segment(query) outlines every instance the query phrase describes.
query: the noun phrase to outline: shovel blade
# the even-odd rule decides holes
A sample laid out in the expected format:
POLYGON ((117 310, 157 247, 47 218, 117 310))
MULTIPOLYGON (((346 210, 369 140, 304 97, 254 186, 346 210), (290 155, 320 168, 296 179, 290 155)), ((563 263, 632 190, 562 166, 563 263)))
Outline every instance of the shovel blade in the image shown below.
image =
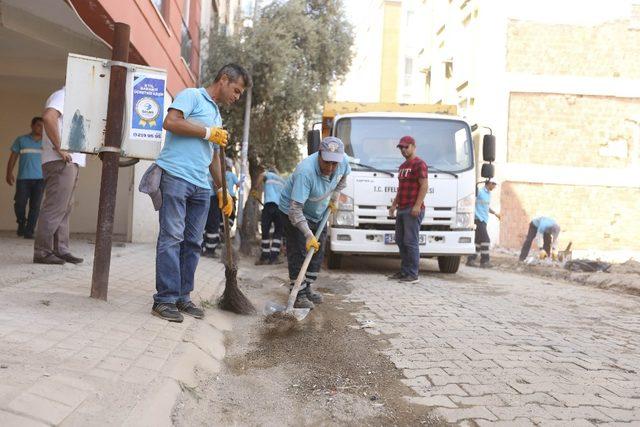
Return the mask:
POLYGON ((290 314, 294 316, 297 321, 301 321, 305 319, 308 315, 311 310, 308 308, 292 308, 288 310, 287 306, 274 302, 270 301, 265 304, 264 313, 265 315, 269 315, 274 313, 279 312, 290 314))

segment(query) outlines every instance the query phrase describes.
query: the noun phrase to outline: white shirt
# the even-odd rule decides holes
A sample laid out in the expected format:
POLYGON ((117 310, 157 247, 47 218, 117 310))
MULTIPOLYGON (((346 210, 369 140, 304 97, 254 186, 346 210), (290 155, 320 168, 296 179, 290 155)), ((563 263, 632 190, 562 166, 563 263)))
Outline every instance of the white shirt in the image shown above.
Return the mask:
MULTIPOLYGON (((65 90, 64 87, 53 93, 46 101, 45 109, 50 108, 57 110, 60 114, 58 121, 58 126, 60 133, 59 137, 61 138, 63 122, 65 90)), ((53 144, 47 135, 45 129, 43 129, 42 142, 42 164, 49 162, 63 159, 53 148, 53 144)), ((72 158, 72 162, 81 167, 85 167, 86 163, 86 155, 83 153, 70 153, 72 158)))

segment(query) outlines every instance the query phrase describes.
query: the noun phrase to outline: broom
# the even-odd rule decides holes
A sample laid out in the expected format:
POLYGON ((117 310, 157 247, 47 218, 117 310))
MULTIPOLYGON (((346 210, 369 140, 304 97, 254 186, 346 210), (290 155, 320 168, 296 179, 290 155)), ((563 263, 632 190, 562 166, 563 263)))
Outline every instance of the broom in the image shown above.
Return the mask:
MULTIPOLYGON (((256 312, 255 308, 245 295, 240 291, 237 281, 237 267, 234 262, 231 242, 229 220, 228 216, 223 213, 225 240, 225 245, 227 254, 225 266, 225 286, 224 291, 218 302, 219 308, 226 311, 230 311, 237 314, 251 314, 256 312)), ((224 149, 220 148, 220 159, 224 201, 224 206, 231 202, 227 197, 226 164, 224 149)))

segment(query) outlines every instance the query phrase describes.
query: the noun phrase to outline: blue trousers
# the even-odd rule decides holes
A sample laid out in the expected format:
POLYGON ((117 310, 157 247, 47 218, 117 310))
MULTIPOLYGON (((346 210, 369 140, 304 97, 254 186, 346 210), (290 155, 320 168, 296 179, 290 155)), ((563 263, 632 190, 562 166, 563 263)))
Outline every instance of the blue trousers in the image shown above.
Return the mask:
POLYGON ((154 301, 158 303, 167 303, 186 302, 190 301, 190 294, 194 287, 194 275, 200 257, 203 234, 210 202, 210 190, 192 184, 182 179, 163 172, 160 187, 162 195, 162 205, 159 212, 160 227, 157 244, 156 255, 156 288, 157 292, 154 296, 154 301))
POLYGON ((416 218, 411 215, 411 208, 397 209, 395 232, 395 241, 399 248, 401 260, 401 273, 406 276, 418 277, 419 271, 419 262, 420 258, 419 245, 419 237, 420 225, 424 217, 424 208, 416 218))

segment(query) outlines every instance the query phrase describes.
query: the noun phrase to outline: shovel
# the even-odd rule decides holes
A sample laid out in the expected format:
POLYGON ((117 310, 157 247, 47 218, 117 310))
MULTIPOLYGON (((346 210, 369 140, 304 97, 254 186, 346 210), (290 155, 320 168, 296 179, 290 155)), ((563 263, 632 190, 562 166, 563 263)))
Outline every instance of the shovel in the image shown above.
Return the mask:
MULTIPOLYGON (((310 311, 310 308, 294 308, 294 304, 311 260, 315 252, 315 248, 310 248, 307 253, 301 268, 289 296, 287 306, 285 306, 273 302, 269 302, 266 304, 265 311, 270 315, 278 314, 288 316, 293 316, 297 321, 301 321, 306 318, 310 311)), ((328 207, 316 231, 315 236, 318 240, 327 222, 331 210, 328 207)))

